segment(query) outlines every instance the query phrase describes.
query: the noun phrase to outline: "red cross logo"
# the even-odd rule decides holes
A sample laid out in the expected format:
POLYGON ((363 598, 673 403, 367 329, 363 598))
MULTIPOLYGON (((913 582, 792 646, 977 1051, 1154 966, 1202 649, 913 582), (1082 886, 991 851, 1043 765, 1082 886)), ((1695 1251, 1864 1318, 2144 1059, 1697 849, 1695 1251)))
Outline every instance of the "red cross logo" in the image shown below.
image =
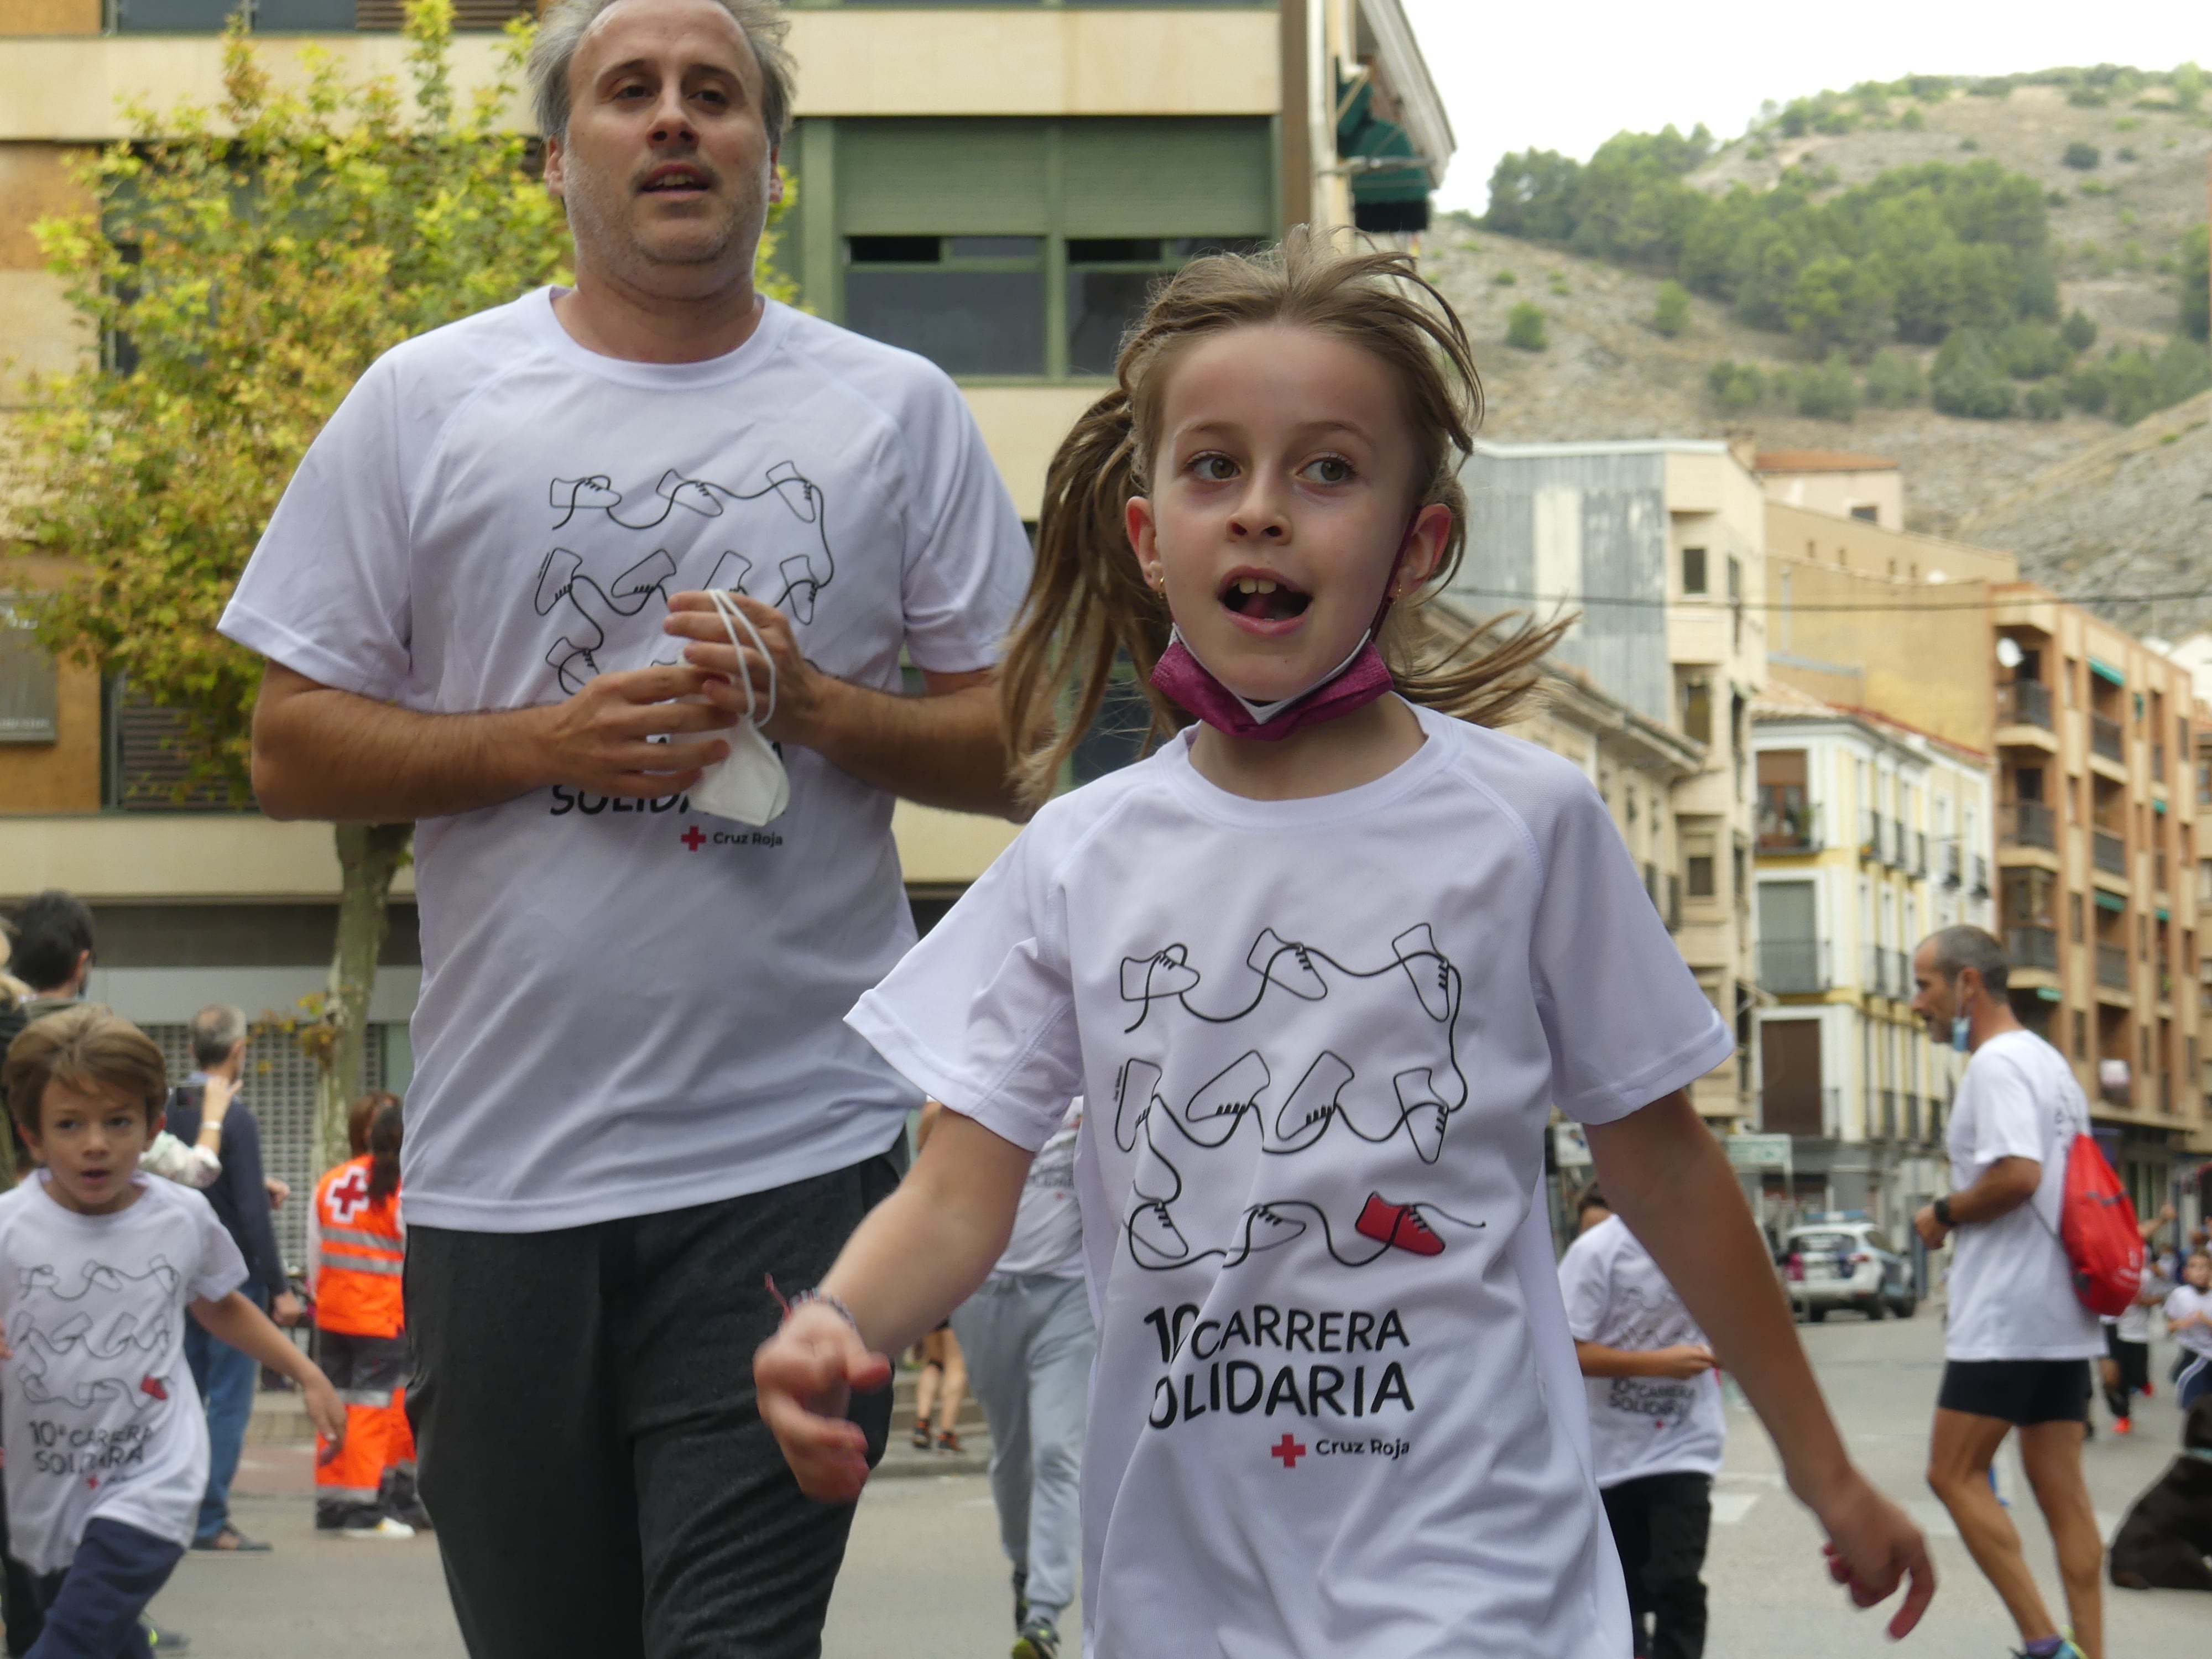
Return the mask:
POLYGON ((680 839, 688 848, 695 852, 704 843, 706 837, 696 824, 690 827, 680 839))
POLYGON ((368 1182, 362 1171, 356 1166, 331 1188, 329 1198, 333 1220, 342 1225, 349 1223, 356 1214, 368 1206, 368 1182))
POLYGON ((1276 1445, 1269 1449, 1269 1455, 1279 1459, 1285 1469, 1294 1469, 1299 1458, 1308 1454, 1309 1448, 1296 1441, 1287 1431, 1276 1445))

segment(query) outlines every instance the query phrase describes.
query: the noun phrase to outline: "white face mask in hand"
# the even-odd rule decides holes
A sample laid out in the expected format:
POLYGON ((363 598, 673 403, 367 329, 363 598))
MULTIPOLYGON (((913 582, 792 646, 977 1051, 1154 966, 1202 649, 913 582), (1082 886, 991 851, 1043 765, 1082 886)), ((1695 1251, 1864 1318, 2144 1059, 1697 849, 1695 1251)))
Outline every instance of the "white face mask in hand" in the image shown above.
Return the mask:
POLYGON ((757 707, 750 674, 740 675, 738 683, 744 690, 747 705, 744 720, 726 734, 731 750, 725 758, 709 767, 690 792, 690 805, 697 810, 757 827, 780 817, 789 802, 789 781, 781 758, 757 728, 775 714, 776 696, 775 662, 757 629, 727 592, 710 589, 708 595, 714 603, 734 649, 740 648, 736 628, 742 626, 754 647, 769 665, 769 689, 765 708, 757 707))

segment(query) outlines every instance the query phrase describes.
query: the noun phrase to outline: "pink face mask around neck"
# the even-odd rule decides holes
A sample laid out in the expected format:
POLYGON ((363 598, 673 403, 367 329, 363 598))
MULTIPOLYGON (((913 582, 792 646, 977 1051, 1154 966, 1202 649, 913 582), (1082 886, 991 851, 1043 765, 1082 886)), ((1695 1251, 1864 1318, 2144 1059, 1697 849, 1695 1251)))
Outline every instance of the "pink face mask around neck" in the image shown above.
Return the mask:
POLYGON ((1254 704, 1230 690, 1195 657, 1176 629, 1150 677, 1153 687, 1198 719, 1228 735, 1260 741, 1278 741, 1298 730, 1355 712, 1394 689, 1394 683, 1376 641, 1390 602, 1386 599, 1373 623, 1352 653, 1316 685, 1291 697, 1270 704, 1254 704))

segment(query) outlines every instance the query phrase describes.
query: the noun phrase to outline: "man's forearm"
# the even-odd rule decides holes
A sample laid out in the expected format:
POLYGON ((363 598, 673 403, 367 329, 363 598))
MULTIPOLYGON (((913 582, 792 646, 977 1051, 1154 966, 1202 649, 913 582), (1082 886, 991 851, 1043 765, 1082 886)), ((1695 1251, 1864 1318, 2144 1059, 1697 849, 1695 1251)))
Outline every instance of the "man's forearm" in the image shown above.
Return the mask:
POLYGON ((265 694, 256 711, 253 731, 254 785, 262 809, 271 817, 396 823, 464 812, 501 804, 544 785, 529 769, 540 709, 445 714, 419 713, 330 688, 314 686, 275 700, 265 694))
POLYGON ((1763 1242, 1722 1149, 1680 1092, 1613 1123, 1591 1127, 1589 1137, 1607 1200, 1657 1263, 1727 1369, 1735 1376, 1782 1453, 1792 1488, 1809 1502, 1817 1501, 1817 1489, 1848 1472, 1849 1460, 1795 1331, 1793 1319, 1763 1242))
POLYGON ((823 685, 823 706, 809 744, 838 769, 878 789, 929 806, 1010 817, 1017 812, 994 686, 986 684, 936 695, 904 697, 830 679, 823 685))
POLYGON ((2040 1182, 2041 1164, 2036 1160, 2021 1158, 2005 1158, 1998 1160, 1967 1187, 1948 1195, 1946 1205, 1952 1224, 1987 1222, 2009 1213, 2033 1197, 2040 1182))

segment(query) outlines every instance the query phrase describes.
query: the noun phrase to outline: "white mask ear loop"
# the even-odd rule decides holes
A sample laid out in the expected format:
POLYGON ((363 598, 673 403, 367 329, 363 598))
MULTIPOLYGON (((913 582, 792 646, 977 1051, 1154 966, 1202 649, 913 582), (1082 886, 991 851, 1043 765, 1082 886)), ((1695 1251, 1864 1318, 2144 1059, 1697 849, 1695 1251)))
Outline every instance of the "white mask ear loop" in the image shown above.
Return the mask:
POLYGON ((756 625, 726 591, 708 589, 708 593, 715 608, 733 649, 738 652, 742 667, 742 649, 732 623, 742 625, 754 647, 768 666, 769 680, 766 711, 757 714, 757 703, 749 672, 740 673, 740 682, 745 694, 747 722, 757 728, 775 715, 777 696, 776 671, 774 659, 756 625))

